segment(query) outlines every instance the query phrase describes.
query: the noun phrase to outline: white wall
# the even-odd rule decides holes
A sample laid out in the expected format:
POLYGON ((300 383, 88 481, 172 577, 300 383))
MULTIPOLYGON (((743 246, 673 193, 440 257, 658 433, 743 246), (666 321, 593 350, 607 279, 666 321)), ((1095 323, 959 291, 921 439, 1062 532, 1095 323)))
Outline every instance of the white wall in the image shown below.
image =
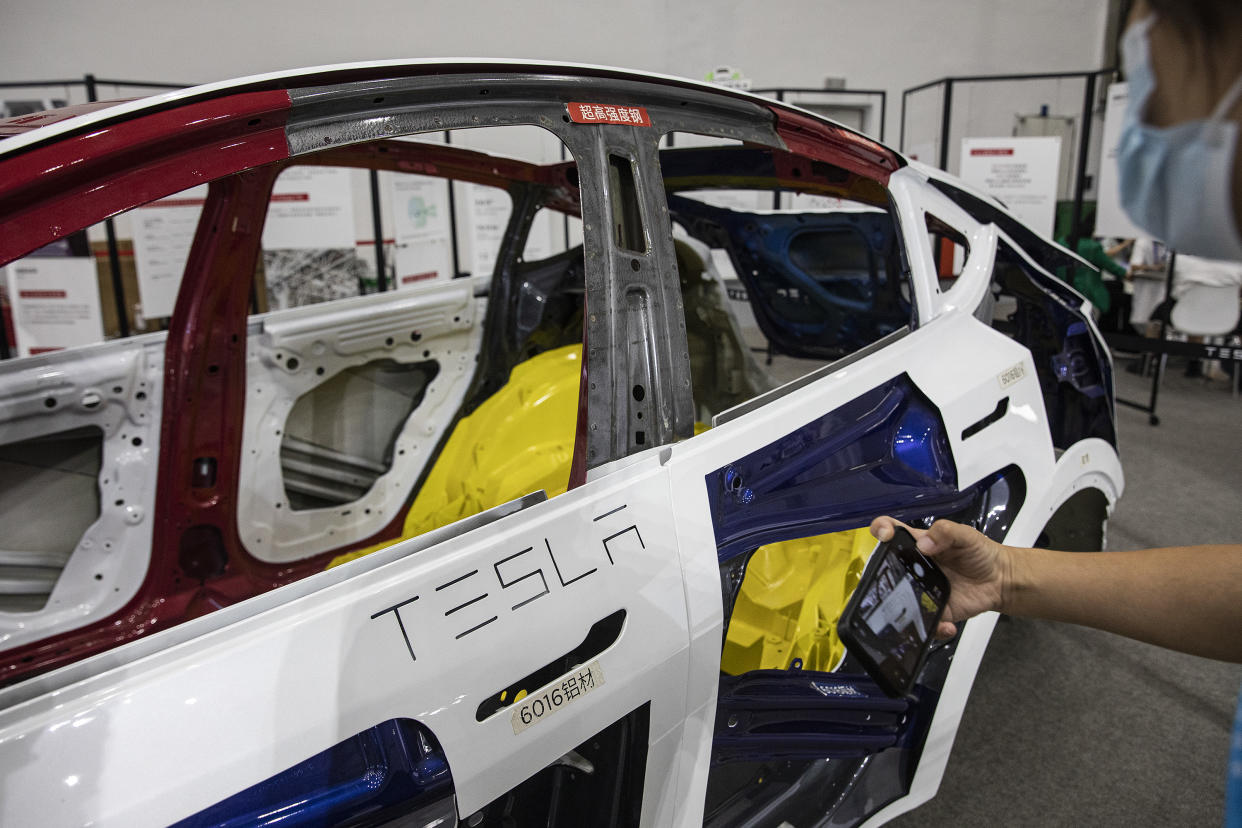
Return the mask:
POLYGON ((850 87, 889 89, 889 142, 896 144, 901 88, 948 75, 1097 69, 1101 60, 1107 0, 788 0, 784 2, 673 0, 534 2, 447 0, 116 0, 106 3, 77 0, 5 0, 0 11, 0 81, 79 76, 86 72, 113 78, 205 82, 278 69, 348 61, 406 57, 467 56, 544 58, 608 64, 699 78, 719 63, 741 68, 759 86, 821 86, 824 76, 845 76, 850 87))

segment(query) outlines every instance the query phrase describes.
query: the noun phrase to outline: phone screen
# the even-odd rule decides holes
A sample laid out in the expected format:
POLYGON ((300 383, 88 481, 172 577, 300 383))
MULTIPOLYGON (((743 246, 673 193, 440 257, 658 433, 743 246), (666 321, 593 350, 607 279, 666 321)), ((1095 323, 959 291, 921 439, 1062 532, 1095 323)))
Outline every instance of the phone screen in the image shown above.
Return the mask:
POLYGON ((908 545, 899 538, 878 550, 879 559, 873 572, 864 577, 842 619, 842 637, 846 644, 865 665, 881 685, 893 695, 904 695, 913 684, 947 601, 948 585, 943 574, 913 548, 912 537, 908 545))

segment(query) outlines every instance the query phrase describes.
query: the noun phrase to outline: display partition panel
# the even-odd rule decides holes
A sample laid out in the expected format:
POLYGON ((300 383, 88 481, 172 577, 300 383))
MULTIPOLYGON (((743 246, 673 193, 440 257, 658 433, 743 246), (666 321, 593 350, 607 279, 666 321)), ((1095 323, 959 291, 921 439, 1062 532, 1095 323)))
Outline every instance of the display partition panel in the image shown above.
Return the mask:
POLYGON ((1090 233, 1088 203, 1095 199, 1100 167, 1105 91, 1116 70, 1106 69, 1077 72, 948 77, 903 91, 900 148, 906 154, 956 175, 963 175, 962 145, 964 139, 1057 137, 1061 141, 1056 167, 1057 235, 1066 237, 1074 247, 1085 225, 1090 233))
POLYGON ((897 147, 911 159, 936 166, 941 166, 942 125, 946 103, 946 96, 951 85, 943 80, 929 83, 903 91, 901 103, 901 117, 897 147))

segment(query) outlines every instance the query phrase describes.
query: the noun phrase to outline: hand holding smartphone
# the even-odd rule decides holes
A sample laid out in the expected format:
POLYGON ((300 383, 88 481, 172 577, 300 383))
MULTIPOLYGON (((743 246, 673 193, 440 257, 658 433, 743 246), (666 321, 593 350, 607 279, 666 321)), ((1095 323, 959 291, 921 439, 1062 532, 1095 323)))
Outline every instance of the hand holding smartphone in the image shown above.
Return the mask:
POLYGON ((936 564, 918 551, 914 537, 904 527, 895 527, 894 538, 876 550, 838 622, 838 634, 848 651, 857 658, 880 687, 891 697, 909 695, 922 668, 933 637, 949 601, 950 589, 948 579, 936 564))

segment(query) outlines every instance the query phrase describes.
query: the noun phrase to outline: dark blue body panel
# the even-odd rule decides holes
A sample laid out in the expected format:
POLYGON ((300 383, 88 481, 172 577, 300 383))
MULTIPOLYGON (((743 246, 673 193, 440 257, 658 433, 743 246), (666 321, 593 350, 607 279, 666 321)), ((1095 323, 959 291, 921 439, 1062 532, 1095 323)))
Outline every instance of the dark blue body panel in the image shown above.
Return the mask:
POLYGON ((343 824, 368 824, 368 817, 381 818, 386 809, 413 810, 452 795, 453 786, 447 762, 433 735, 421 725, 408 719, 390 720, 350 738, 177 824, 178 828, 285 826, 325 826, 343 824))
POLYGON ((764 544, 860 527, 882 513, 913 520, 929 514, 956 512, 968 504, 974 494, 958 490, 956 470, 943 422, 938 412, 905 373, 839 407, 774 442, 707 475, 706 482, 719 557, 722 562, 764 544))

